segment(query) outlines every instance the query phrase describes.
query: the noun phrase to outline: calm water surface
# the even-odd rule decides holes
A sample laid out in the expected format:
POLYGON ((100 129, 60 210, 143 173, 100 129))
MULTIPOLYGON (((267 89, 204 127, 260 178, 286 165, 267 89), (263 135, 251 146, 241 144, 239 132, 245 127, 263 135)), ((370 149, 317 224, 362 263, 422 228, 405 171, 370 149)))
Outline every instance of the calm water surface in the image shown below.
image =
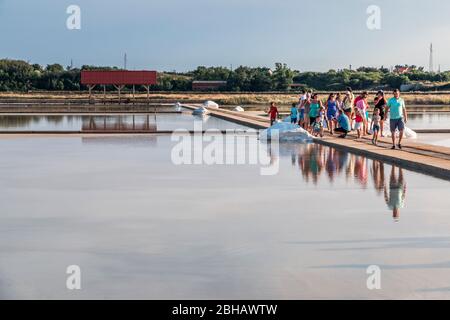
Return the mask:
POLYGON ((100 130, 107 129, 112 130, 117 129, 128 130, 149 128, 153 131, 161 131, 183 129, 190 130, 194 130, 194 120, 202 120, 202 129, 217 129, 221 130, 232 129, 245 129, 246 127, 235 123, 208 116, 202 117, 194 116, 189 113, 159 113, 155 114, 138 114, 108 115, 33 115, 29 114, 25 115, 0 115, 0 130, 11 131, 67 131, 100 130))
POLYGON ((450 213, 449 182, 313 144, 282 144, 279 156, 272 154, 272 161, 280 166, 277 175, 261 176, 259 165, 173 165, 170 156, 174 145, 169 136, 129 136, 125 137, 52 137, 0 138, 0 298, 76 299, 80 298, 197 299, 215 299, 384 298, 450 298, 450 213), (66 267, 75 264, 82 269, 82 290, 74 292, 66 289, 66 267), (382 290, 369 291, 366 287, 366 267, 376 264, 382 269, 382 290))
POLYGON ((447 133, 441 134, 422 134, 422 133, 418 135, 417 142, 418 142, 435 145, 440 146, 450 147, 450 134, 445 134, 447 133))
MULTIPOLYGON (((46 131, 50 130, 57 131, 70 131, 112 129, 118 129, 127 130, 151 128, 151 130, 173 130, 183 128, 189 130, 193 130, 194 119, 200 119, 191 115, 189 111, 182 114, 157 113, 156 118, 154 114, 95 115, 34 115, 30 114, 24 115, 0 115, 0 130, 13 131, 46 131)), ((450 113, 427 113, 425 114, 411 114, 409 117, 408 127, 415 129, 450 129, 450 113)), ((244 129, 241 125, 207 116, 203 118, 203 129, 244 129)))
POLYGON ((413 129, 450 129, 450 113, 425 113, 421 114, 410 114, 408 117, 408 122, 407 126, 413 129))

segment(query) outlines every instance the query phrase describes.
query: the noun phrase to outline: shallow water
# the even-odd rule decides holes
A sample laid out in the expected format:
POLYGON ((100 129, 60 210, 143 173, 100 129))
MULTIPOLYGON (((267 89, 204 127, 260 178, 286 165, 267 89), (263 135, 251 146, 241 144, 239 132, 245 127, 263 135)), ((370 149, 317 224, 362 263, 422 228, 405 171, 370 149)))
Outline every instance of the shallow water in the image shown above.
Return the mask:
POLYGON ((450 129, 450 113, 425 113, 421 114, 410 114, 408 117, 408 122, 407 126, 413 129, 450 129))
MULTIPOLYGON (((142 114, 102 115, 78 115, 74 114, 58 115, 8 114, 0 115, 0 130, 11 131, 56 131, 107 130, 123 130, 127 131, 140 130, 158 131, 181 129, 193 130, 193 124, 195 119, 202 119, 193 116, 188 112, 181 114, 158 113, 155 120, 155 114, 142 114)), ((408 127, 415 129, 450 129, 450 113, 426 113, 424 114, 410 114, 409 117, 408 127)), ((246 127, 234 123, 207 116, 203 120, 203 129, 218 129, 222 130, 231 129, 242 129, 246 127)))
POLYGON ((450 134, 422 134, 422 133, 418 135, 417 142, 418 142, 435 145, 440 146, 450 147, 450 134))
POLYGON ((173 165, 170 154, 174 145, 169 136, 128 136, 124 137, 33 137, 0 139, 0 286, 0 298, 75 299, 81 298, 196 299, 213 299, 386 298, 450 298, 450 200, 448 196, 449 182, 313 144, 282 144, 279 156, 272 152, 272 163, 279 163, 279 172, 271 176, 261 176, 261 165, 173 165), (82 272, 82 288, 79 292, 66 290, 66 266, 80 265, 82 272), (382 268, 381 290, 368 291, 366 267, 376 264, 382 268))
POLYGON ((235 123, 208 116, 201 117, 192 115, 189 113, 176 114, 178 113, 158 113, 156 114, 147 114, 97 115, 74 115, 70 114, 62 115, 34 115, 30 114, 22 115, 0 115, 0 130, 9 131, 84 131, 120 130, 131 131, 135 130, 164 131, 181 129, 194 130, 194 120, 201 120, 203 130, 212 129, 217 129, 221 130, 232 129, 245 129, 246 127, 235 123))

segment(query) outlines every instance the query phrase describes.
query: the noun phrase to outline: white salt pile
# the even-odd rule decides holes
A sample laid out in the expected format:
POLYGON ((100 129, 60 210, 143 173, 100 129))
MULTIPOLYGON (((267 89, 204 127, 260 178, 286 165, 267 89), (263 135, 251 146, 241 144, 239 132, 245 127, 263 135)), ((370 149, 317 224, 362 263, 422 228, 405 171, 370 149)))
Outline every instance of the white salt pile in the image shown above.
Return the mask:
POLYGON ((305 130, 298 125, 285 122, 276 122, 273 126, 261 132, 259 136, 260 140, 269 140, 278 133, 280 143, 281 142, 294 142, 292 141, 303 142, 312 141, 312 136, 305 130))
POLYGON ((219 109, 219 106, 216 102, 212 101, 208 101, 210 100, 203 102, 203 106, 207 108, 219 109))

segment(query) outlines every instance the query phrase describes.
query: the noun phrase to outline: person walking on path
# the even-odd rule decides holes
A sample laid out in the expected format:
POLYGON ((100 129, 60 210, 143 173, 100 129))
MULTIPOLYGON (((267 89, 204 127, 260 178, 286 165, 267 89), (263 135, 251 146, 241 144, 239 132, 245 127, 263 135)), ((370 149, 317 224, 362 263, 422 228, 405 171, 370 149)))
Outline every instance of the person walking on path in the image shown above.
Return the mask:
POLYGON ((309 115, 309 121, 311 127, 315 122, 323 108, 323 104, 319 97, 317 93, 314 93, 310 102, 309 111, 308 117, 309 115))
POLYGON ((298 105, 298 109, 299 117, 298 122, 299 126, 304 127, 305 117, 304 118, 305 112, 305 103, 308 98, 308 94, 306 90, 304 90, 303 89, 302 94, 299 99, 298 105))
POLYGON ((392 139, 392 145, 391 149, 396 149, 396 130, 398 129, 399 133, 398 148, 402 149, 401 143, 403 138, 405 126, 406 122, 407 124, 408 117, 404 100, 400 96, 400 91, 401 90, 397 89, 393 91, 394 95, 387 103, 386 108, 386 115, 389 111, 390 117, 390 128, 392 139))
POLYGON ((380 125, 381 121, 380 110, 376 108, 375 107, 374 113, 372 117, 371 127, 372 127, 373 134, 372 143, 376 146, 378 142, 378 138, 380 130, 380 125))
POLYGON ((375 112, 377 108, 379 110, 379 114, 381 118, 380 123, 380 129, 381 137, 384 137, 384 133, 383 135, 384 129, 384 122, 386 118, 385 117, 385 112, 387 101, 386 101, 384 92, 381 89, 377 94, 377 99, 375 103, 375 112))
POLYGON ((298 118, 298 113, 297 104, 293 102, 290 113, 291 124, 297 124, 298 118))
POLYGON ((312 93, 308 92, 308 94, 307 98, 304 102, 304 129, 308 131, 311 125, 309 117, 310 109, 311 107, 312 93))
POLYGON ((271 127, 274 124, 277 119, 279 115, 278 108, 277 108, 275 103, 273 102, 272 102, 269 110, 268 113, 270 117, 270 121, 271 127))
POLYGON ((368 134, 368 126, 367 115, 367 111, 369 107, 367 100, 368 94, 367 92, 363 92, 359 98, 355 99, 356 110, 360 115, 362 118, 363 123, 362 130, 362 135, 364 136, 368 134))
POLYGON ((352 113, 354 101, 354 95, 351 88, 347 86, 347 90, 342 104, 342 109, 350 121, 350 130, 353 126, 352 125, 352 113))
POLYGON ((333 128, 336 127, 338 112, 338 106, 336 98, 336 95, 333 93, 331 93, 327 101, 326 108, 326 116, 327 128, 330 134, 333 135, 333 128))

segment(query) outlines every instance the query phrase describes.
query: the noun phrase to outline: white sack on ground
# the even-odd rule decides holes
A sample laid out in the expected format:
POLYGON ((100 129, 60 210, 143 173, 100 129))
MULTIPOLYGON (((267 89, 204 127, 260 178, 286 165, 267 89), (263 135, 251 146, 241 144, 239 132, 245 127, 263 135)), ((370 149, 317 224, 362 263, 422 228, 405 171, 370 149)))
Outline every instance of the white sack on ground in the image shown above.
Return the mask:
POLYGON ((264 141, 271 138, 274 130, 278 131, 279 138, 281 142, 299 141, 301 142, 308 141, 312 141, 312 136, 305 130, 296 124, 292 124, 284 122, 276 122, 274 125, 260 133, 259 138, 264 141))
POLYGON ((207 108, 219 109, 219 106, 216 102, 212 101, 208 101, 210 100, 203 102, 203 106, 207 108))

